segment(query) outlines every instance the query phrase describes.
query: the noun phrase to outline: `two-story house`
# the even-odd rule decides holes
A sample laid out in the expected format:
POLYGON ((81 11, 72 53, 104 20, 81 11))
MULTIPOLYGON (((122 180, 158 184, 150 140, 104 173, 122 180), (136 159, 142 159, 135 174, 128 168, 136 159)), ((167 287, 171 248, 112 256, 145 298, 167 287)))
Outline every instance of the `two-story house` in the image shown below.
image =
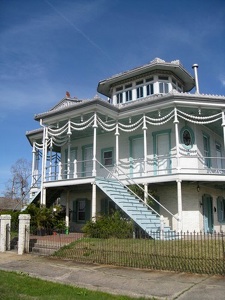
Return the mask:
POLYGON ((40 200, 40 205, 51 205, 58 202, 66 206, 66 225, 74 230, 79 230, 87 220, 94 219, 100 213, 109 213, 111 209, 121 208, 142 230, 158 232, 162 229, 181 231, 220 231, 225 229, 225 160, 225 96, 201 94, 199 90, 197 65, 193 65, 193 76, 183 67, 179 60, 168 62, 157 58, 147 64, 115 75, 98 83, 97 92, 105 96, 106 101, 97 96, 90 100, 73 99, 68 92, 62 100, 50 110, 36 115, 34 119, 40 122, 40 129, 27 132, 27 137, 33 148, 31 195, 30 201, 40 200), (135 198, 129 191, 129 187, 137 184, 144 188, 144 199, 135 198), (147 202, 149 191, 153 196, 149 206, 147 202))

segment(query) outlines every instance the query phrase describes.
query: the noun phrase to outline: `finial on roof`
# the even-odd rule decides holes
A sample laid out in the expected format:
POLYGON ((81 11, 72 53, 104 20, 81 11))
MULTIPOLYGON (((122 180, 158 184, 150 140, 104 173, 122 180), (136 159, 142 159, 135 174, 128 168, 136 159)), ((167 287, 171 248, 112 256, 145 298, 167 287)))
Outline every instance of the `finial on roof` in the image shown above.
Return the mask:
POLYGON ((69 98, 71 97, 69 92, 67 90, 66 92, 66 97, 69 98))
POLYGON ((149 63, 163 63, 166 61, 159 58, 156 58, 154 59, 149 63))

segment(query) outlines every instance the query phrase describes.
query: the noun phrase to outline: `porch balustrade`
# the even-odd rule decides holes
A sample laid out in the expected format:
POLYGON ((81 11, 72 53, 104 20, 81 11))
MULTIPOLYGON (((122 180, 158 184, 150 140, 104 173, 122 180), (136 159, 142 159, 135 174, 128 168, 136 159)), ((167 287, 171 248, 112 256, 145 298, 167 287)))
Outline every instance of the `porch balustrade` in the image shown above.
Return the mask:
MULTIPOLYGON (((178 156, 155 156, 144 161, 144 159, 121 159, 119 162, 119 166, 122 171, 119 175, 122 180, 123 178, 123 173, 133 178, 147 177, 176 174, 211 174, 220 176, 225 174, 225 157, 217 158, 219 157, 205 157, 197 155, 184 156, 176 157, 178 156)), ((85 178, 93 176, 92 172, 93 160, 83 160, 81 161, 75 160, 70 163, 62 163, 52 164, 46 167, 46 177, 44 181, 53 181, 77 179, 85 178)), ((97 164, 96 176, 103 177, 107 176, 106 170, 97 164)), ((35 174, 32 175, 37 187, 40 184, 40 173, 35 170, 35 174)), ((112 165, 107 169, 112 170, 112 165)))

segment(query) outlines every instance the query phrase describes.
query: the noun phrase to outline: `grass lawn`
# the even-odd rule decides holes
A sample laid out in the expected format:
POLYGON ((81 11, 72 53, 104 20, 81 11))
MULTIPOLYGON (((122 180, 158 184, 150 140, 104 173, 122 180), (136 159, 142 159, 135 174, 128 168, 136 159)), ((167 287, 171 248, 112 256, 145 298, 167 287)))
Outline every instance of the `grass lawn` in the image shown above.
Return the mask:
MULTIPOLYGON (((33 300, 47 300, 51 299, 56 300, 68 300, 72 299, 79 300, 123 300, 136 299, 143 300, 147 298, 133 298, 125 296, 118 296, 100 292, 90 291, 83 288, 79 288, 67 285, 46 281, 39 279, 30 277, 26 274, 20 274, 12 272, 0 271, 0 299, 5 300, 16 300, 20 299, 33 300)), ((153 300, 154 298, 150 298, 153 300)))

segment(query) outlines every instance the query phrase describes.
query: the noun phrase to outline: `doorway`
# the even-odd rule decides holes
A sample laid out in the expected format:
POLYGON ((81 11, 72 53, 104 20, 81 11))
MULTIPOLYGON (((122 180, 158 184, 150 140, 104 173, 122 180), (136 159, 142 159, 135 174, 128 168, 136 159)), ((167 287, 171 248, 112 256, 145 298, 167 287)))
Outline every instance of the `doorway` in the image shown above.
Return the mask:
POLYGON ((214 224, 213 221, 213 210, 212 197, 209 195, 204 195, 202 199, 203 209, 203 216, 204 228, 204 232, 208 232, 212 233, 213 231, 214 224))

